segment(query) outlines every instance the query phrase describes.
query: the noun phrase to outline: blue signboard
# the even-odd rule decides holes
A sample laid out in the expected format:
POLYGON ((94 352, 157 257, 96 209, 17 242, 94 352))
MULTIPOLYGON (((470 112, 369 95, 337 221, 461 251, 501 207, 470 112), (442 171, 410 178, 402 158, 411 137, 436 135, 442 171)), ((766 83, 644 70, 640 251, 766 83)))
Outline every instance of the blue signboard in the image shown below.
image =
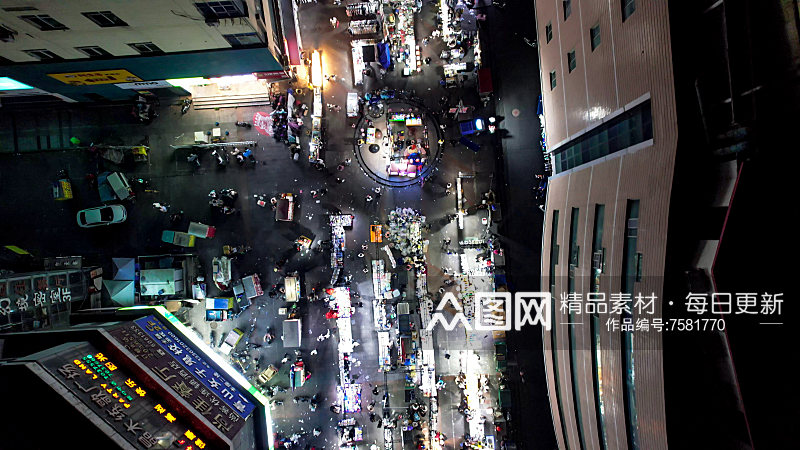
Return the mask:
POLYGON ((177 335, 170 330, 152 315, 137 319, 133 322, 161 346, 165 351, 192 373, 208 388, 228 405, 236 414, 245 419, 249 416, 256 407, 249 399, 240 393, 232 382, 225 376, 219 373, 200 355, 196 352, 177 335))

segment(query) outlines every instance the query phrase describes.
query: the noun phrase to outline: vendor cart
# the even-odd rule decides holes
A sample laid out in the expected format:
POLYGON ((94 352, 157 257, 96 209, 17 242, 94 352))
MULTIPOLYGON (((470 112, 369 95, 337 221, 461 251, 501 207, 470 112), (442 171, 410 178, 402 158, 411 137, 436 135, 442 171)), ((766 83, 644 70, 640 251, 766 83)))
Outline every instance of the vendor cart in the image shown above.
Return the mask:
POLYGON ((71 182, 67 175, 66 171, 62 170, 59 174, 59 179, 53 183, 52 188, 53 196, 55 200, 59 201, 64 200, 68 200, 73 198, 73 194, 71 182))
POLYGON ((263 295, 263 290, 261 285, 260 280, 257 274, 254 274, 243 278, 241 281, 244 288, 244 295, 249 299, 251 299, 263 295))
POLYGON ((282 193, 277 201, 275 212, 275 217, 276 221, 293 221, 294 217, 294 203, 293 194, 289 193, 282 193))
POLYGON ((206 301, 206 314, 205 321, 223 321, 231 317, 229 313, 233 306, 233 302, 231 298, 208 298, 206 301))
POLYGON ((293 391, 298 388, 303 386, 305 382, 311 375, 310 371, 306 370, 303 360, 297 360, 292 366, 290 370, 290 384, 293 391))
POLYGON ((188 230, 188 234, 200 238, 214 238, 216 231, 215 227, 196 222, 190 222, 188 230))
POLYGON ((298 277, 288 276, 284 279, 286 302, 295 302, 299 301, 301 294, 301 288, 300 283, 298 277))
POLYGON ((265 384, 274 377, 278 370, 274 365, 270 364, 267 369, 263 371, 258 375, 257 380, 260 384, 264 385, 265 384))
POLYGON ((357 92, 351 92, 347 94, 346 109, 347 117, 353 118, 359 116, 359 98, 357 92))
POLYGON ((370 242, 375 243, 381 243, 383 238, 383 232, 381 224, 374 224, 370 226, 370 242))
POLYGON ((164 242, 183 247, 195 247, 195 236, 180 231, 164 230, 162 234, 161 240, 164 242))
POLYGON ((231 290, 231 281, 232 277, 231 272, 231 259, 226 257, 219 257, 212 260, 213 280, 215 285, 220 291, 225 292, 231 290))
POLYGON ((103 172, 98 177, 98 189, 101 201, 106 203, 118 200, 125 200, 134 196, 133 191, 127 179, 123 173, 119 172, 103 172))

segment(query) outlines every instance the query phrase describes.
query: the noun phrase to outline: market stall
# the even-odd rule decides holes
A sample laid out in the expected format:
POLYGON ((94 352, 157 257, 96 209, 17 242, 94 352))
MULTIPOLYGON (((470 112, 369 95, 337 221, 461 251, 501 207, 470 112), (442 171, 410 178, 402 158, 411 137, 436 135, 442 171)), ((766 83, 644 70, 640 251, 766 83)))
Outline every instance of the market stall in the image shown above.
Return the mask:
POLYGON ((300 283, 298 277, 292 276, 287 276, 284 280, 284 285, 286 300, 288 302, 295 302, 299 301, 301 294, 301 289, 300 283))
POLYGON ((309 154, 308 158, 310 163, 315 163, 321 159, 322 147, 323 147, 322 132, 322 118, 316 115, 312 117, 311 138, 309 144, 309 154))
POLYGON ((391 369, 391 351, 392 345, 390 337, 390 333, 387 331, 380 331, 377 333, 378 337, 379 363, 379 370, 387 372, 391 369))
POLYGON ((353 215, 331 215, 329 220, 332 230, 331 268, 333 269, 333 273, 330 284, 335 285, 343 266, 345 245, 345 227, 352 227, 353 219, 353 215))
POLYGON ((289 193, 282 193, 277 200, 275 211, 275 221, 293 221, 294 217, 294 198, 293 194, 289 193))
POLYGON ((425 124, 423 113, 414 108, 404 109, 398 110, 388 109, 386 117, 386 126, 391 152, 387 169, 388 175, 399 176, 416 177, 427 161, 429 147, 427 126, 425 124))
POLYGON ((359 413, 361 410, 361 385, 356 383, 347 383, 337 387, 337 403, 342 406, 343 411, 346 413, 359 413))
POLYGON ((380 2, 374 1, 367 1, 365 2, 361 2, 349 4, 346 7, 346 13, 348 17, 361 17, 368 16, 378 14, 380 2))
POLYGON ((351 21, 348 28, 349 32, 353 35, 357 35, 376 34, 379 29, 379 24, 378 20, 374 19, 367 19, 363 20, 357 20, 351 21))
POLYGON ((383 260, 372 260, 373 288, 374 294, 376 299, 391 299, 391 274, 385 271, 385 264, 383 260))
POLYGON ((417 5, 415 1, 411 0, 402 0, 394 3, 396 9, 391 13, 386 16, 384 21, 387 41, 391 43, 392 49, 396 60, 404 63, 403 75, 408 76, 415 73, 419 70, 420 62, 420 50, 416 42, 414 27, 415 23, 415 14, 417 11, 417 5))

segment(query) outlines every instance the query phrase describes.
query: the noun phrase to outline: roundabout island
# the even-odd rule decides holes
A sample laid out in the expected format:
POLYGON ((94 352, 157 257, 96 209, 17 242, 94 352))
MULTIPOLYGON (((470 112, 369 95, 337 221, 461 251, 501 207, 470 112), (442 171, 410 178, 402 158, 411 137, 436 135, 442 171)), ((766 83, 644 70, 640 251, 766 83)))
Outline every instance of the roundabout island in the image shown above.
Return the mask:
POLYGON ((420 182, 429 175, 440 158, 444 143, 443 134, 438 121, 433 113, 418 99, 373 98, 365 100, 361 115, 354 129, 354 154, 363 171, 373 180, 387 187, 406 187, 420 182))

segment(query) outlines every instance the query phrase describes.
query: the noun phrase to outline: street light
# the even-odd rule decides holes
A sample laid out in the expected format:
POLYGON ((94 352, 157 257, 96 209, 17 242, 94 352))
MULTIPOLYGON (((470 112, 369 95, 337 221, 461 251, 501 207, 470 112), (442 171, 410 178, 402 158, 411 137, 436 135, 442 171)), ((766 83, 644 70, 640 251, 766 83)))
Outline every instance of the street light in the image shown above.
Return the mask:
POLYGON ((322 87, 323 79, 323 69, 321 60, 321 56, 319 51, 315 50, 311 56, 311 84, 316 87, 322 87))

